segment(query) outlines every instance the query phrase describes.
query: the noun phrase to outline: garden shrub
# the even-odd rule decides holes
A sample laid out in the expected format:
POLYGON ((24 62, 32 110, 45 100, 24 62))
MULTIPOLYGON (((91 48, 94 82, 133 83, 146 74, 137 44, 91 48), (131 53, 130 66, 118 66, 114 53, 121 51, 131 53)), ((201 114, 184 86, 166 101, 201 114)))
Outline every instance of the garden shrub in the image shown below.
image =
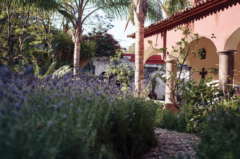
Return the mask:
POLYGON ((108 85, 103 81, 98 80, 89 74, 82 74, 78 77, 72 78, 72 71, 58 78, 53 78, 49 75, 42 79, 35 78, 28 86, 26 77, 19 79, 8 75, 6 69, 5 72, 8 76, 6 80, 0 82, 0 150, 1 158, 13 159, 18 158, 30 159, 34 158, 63 159, 82 158, 86 159, 99 158, 132 158, 140 155, 156 143, 154 132, 154 123, 157 106, 154 102, 132 97, 132 93, 127 91, 123 92, 114 84, 114 80, 108 85))
POLYGON ((156 115, 155 126, 175 131, 184 132, 194 132, 193 128, 191 126, 190 121, 193 116, 191 107, 189 105, 185 105, 181 107, 178 113, 173 113, 172 110, 168 110, 164 108, 164 105, 163 105, 157 109, 156 115))
POLYGON ((219 106, 217 109, 210 113, 208 117, 205 118, 206 125, 201 136, 201 141, 198 147, 197 152, 197 157, 200 159, 238 159, 240 155, 240 128, 239 109, 235 110, 234 110, 226 105, 222 105, 224 106, 219 106))

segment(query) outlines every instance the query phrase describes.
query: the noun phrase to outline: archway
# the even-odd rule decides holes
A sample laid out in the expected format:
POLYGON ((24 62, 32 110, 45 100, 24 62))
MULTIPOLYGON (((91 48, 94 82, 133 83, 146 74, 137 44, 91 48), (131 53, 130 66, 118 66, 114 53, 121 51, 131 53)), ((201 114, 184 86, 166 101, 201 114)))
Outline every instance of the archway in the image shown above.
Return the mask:
POLYGON ((240 57, 240 28, 237 29, 230 35, 225 44, 224 49, 225 50, 236 50, 236 54, 234 56, 234 71, 235 69, 234 74, 234 82, 232 83, 236 84, 240 84, 240 59, 239 61, 240 57))
POLYGON ((163 52, 158 49, 153 48, 149 48, 145 50, 144 53, 144 58, 143 62, 145 65, 146 62, 151 56, 156 55, 161 55, 161 56, 163 60, 163 52))
POLYGON ((239 28, 231 34, 227 40, 224 47, 224 50, 237 50, 238 45, 240 40, 240 28, 239 28))
MULTIPOLYGON (((196 57, 193 57, 191 53, 189 55, 187 59, 186 64, 191 67, 191 79, 193 79, 196 81, 200 81, 200 80, 202 77, 199 72, 194 72, 194 69, 198 69, 199 71, 203 71, 201 70, 204 66, 206 73, 205 79, 209 77, 213 77, 213 80, 218 80, 218 72, 216 73, 212 73, 208 72, 211 70, 208 68, 214 68, 218 69, 219 60, 219 56, 218 56, 216 47, 212 40, 206 37, 202 36, 200 36, 200 39, 198 43, 196 40, 191 40, 191 38, 186 38, 186 41, 196 46, 189 51, 194 51, 192 52, 196 53, 196 57), (206 53, 206 55, 205 59, 200 59, 198 53, 199 49, 205 49, 206 53)), ((180 45, 176 45, 170 54, 170 56, 179 57, 179 52, 174 52, 174 50, 179 50, 180 45)))
POLYGON ((219 69, 218 65, 219 63, 219 56, 217 53, 217 49, 215 45, 211 39, 205 37, 201 37, 199 41, 196 45, 196 46, 192 51, 198 55, 196 56, 197 57, 192 57, 192 55, 189 56, 187 60, 187 61, 191 67, 191 79, 193 79, 196 81, 200 81, 200 79, 204 78, 204 75, 201 74, 205 74, 205 78, 205 79, 211 77, 212 77, 213 81, 218 81, 219 77, 219 73, 217 70, 214 74, 210 72, 214 69, 209 69, 212 68, 219 69), (201 59, 199 54, 198 54, 199 50, 200 49, 204 49, 206 53, 205 59, 201 59), (194 69, 198 69, 200 71, 198 72, 194 72, 194 69), (204 68, 204 70, 201 69, 204 68))

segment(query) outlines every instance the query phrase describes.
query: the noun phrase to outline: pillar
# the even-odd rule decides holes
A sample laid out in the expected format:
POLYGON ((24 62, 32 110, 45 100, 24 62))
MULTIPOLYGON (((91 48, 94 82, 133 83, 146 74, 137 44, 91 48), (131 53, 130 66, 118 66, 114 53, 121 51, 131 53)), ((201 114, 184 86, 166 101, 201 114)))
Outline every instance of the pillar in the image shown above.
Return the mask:
POLYGON ((226 89, 227 84, 233 84, 233 81, 231 80, 229 80, 229 76, 232 80, 233 79, 234 73, 234 56, 236 52, 236 50, 227 50, 225 51, 220 51, 216 52, 219 54, 219 89, 223 90, 223 89, 227 90, 226 89))
POLYGON ((165 88, 165 103, 168 109, 172 109, 174 113, 178 111, 173 104, 173 102, 172 102, 174 97, 172 93, 172 91, 174 87, 174 81, 170 73, 171 72, 173 72, 174 75, 177 75, 177 68, 174 64, 178 61, 175 59, 167 59, 166 61, 165 59, 166 65, 166 76, 167 82, 165 88))

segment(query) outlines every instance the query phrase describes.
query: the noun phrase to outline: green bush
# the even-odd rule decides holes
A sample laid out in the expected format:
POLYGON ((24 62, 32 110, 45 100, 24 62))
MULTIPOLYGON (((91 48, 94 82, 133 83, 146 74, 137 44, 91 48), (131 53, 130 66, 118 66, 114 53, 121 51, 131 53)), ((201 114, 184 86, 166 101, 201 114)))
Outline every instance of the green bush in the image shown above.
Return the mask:
POLYGON ((157 109, 156 115, 155 126, 171 130, 182 132, 194 132, 194 131, 191 126, 190 121, 190 120, 192 117, 193 116, 191 107, 188 105, 184 105, 184 106, 180 108, 179 113, 173 113, 172 110, 169 110, 165 109, 163 105, 157 109))
POLYGON ((178 113, 173 113, 172 110, 166 110, 163 106, 158 108, 156 113, 155 126, 158 127, 165 128, 171 130, 182 132, 195 133, 201 133, 203 128, 205 125, 204 119, 209 115, 207 114, 213 110, 213 109, 217 107, 217 105, 209 105, 205 106, 199 105, 192 106, 187 103, 184 103, 180 108, 178 113))
POLYGON ((198 147, 197 152, 197 157, 200 159, 238 159, 240 155, 240 126, 239 111, 234 111, 236 110, 229 109, 229 107, 225 105, 226 106, 220 106, 207 117, 205 121, 206 125, 201 136, 201 141, 198 147))
POLYGON ((135 98, 126 92, 124 93, 115 86, 114 81, 109 85, 105 84, 86 74, 81 74, 78 80, 71 77, 72 71, 57 79, 52 79, 51 75, 43 79, 34 79, 30 85, 26 87, 26 79, 19 80, 12 77, 7 84, 0 82, 0 150, 1 158, 12 159, 18 158, 31 159, 46 159, 71 159, 80 158, 89 159, 102 158, 106 159, 121 158, 132 158, 140 155, 156 143, 154 132, 154 123, 157 106, 154 102, 141 99, 135 98))

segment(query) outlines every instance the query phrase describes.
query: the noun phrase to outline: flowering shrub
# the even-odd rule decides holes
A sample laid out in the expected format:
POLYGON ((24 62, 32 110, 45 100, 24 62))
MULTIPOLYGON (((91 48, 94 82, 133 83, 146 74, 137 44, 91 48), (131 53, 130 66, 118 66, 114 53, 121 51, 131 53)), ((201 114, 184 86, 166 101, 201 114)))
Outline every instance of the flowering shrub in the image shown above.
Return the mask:
POLYGON ((0 150, 1 158, 6 158, 10 159, 15 158, 46 158, 50 159, 61 158, 124 158, 138 156, 155 144, 154 127, 155 114, 157 107, 155 103, 132 97, 131 90, 123 92, 115 84, 114 78, 109 85, 102 81, 97 79, 91 74, 81 74, 77 77, 72 77, 72 72, 66 73, 62 77, 56 78, 50 75, 42 79, 35 78, 31 72, 27 72, 19 78, 14 76, 13 77, 7 69, 3 71, 4 80, 0 81, 0 150))
POLYGON ((201 141, 197 149, 197 158, 200 159, 211 159, 215 158, 220 159, 231 159, 229 158, 235 159, 239 158, 240 152, 240 134, 239 136, 240 127, 239 110, 237 111, 230 110, 226 110, 226 105, 222 105, 212 112, 210 114, 205 120, 206 125, 201 136, 201 141))
POLYGON ((126 90, 134 76, 134 69, 129 65, 124 66, 122 60, 121 62, 120 57, 122 53, 122 51, 117 51, 116 54, 116 56, 110 57, 110 62, 111 60, 112 65, 108 66, 106 70, 107 75, 109 76, 114 75, 116 77, 118 86, 119 85, 122 85, 122 90, 126 90))

